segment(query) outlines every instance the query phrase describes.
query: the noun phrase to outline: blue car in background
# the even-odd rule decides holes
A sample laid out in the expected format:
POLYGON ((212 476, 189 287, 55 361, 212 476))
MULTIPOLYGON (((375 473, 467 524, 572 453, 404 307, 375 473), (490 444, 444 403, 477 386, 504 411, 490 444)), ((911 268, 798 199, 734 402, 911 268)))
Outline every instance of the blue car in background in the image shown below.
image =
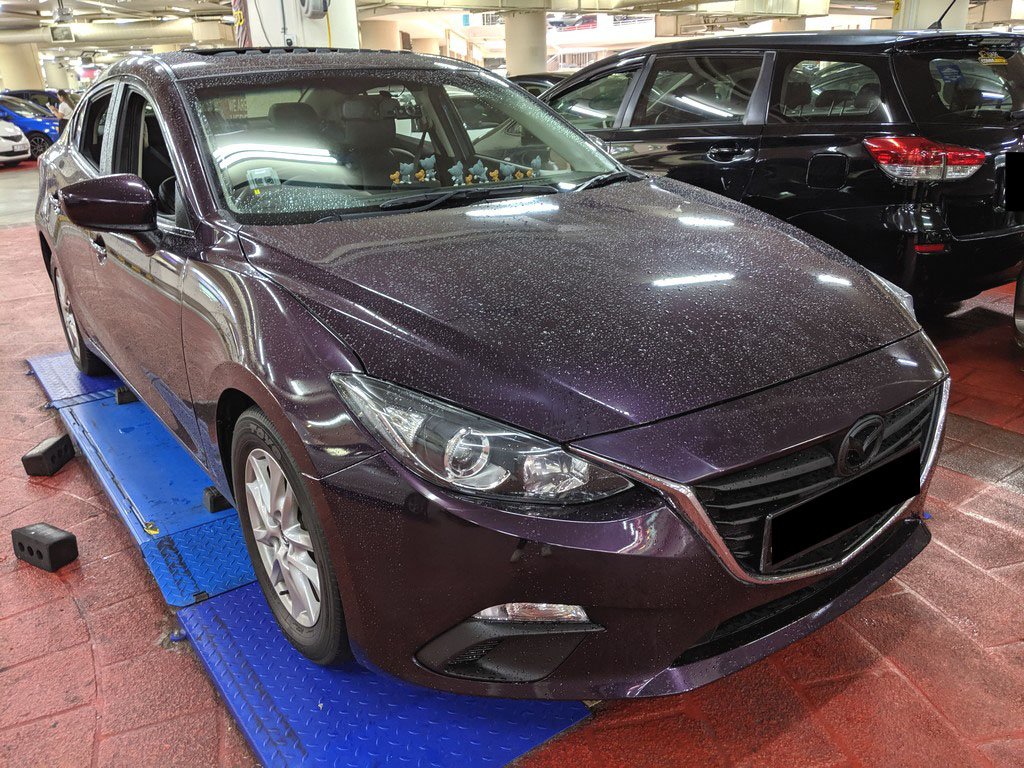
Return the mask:
POLYGON ((5 95, 0 95, 0 120, 5 120, 17 125, 28 139, 33 158, 37 158, 45 152, 58 137, 58 119, 44 108, 31 102, 5 95))

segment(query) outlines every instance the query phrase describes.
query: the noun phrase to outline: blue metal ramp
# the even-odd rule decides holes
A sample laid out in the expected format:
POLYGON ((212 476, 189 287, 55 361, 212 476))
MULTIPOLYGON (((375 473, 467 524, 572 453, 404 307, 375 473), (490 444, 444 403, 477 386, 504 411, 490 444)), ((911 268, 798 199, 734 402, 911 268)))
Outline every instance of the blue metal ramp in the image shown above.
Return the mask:
POLYGON ((514 701, 450 695, 413 686, 354 665, 327 670, 301 657, 284 638, 270 614, 258 585, 253 584, 179 611, 179 618, 239 724, 265 766, 404 766, 459 767, 504 765, 585 717, 588 711, 579 703, 514 701))
POLYGON ((116 405, 113 392, 121 382, 113 377, 87 377, 79 374, 68 353, 28 361, 45 392, 131 532, 168 603, 174 607, 197 652, 261 763, 266 766, 501 766, 588 716, 584 705, 572 702, 530 702, 455 696, 412 686, 355 665, 339 669, 323 669, 303 658, 283 637, 259 591, 245 547, 235 509, 210 514, 202 504, 203 489, 211 483, 207 475, 142 402, 116 405))

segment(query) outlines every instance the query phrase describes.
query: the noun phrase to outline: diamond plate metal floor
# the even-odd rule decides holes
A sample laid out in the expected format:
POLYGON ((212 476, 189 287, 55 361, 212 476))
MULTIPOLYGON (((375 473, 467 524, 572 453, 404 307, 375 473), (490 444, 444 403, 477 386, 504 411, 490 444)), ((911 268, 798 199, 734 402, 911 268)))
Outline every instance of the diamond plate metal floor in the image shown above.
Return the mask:
POLYGON ((97 377, 87 376, 79 371, 72 361, 69 353, 63 352, 30 359, 29 365, 49 399, 51 407, 60 408, 78 403, 111 396, 116 388, 121 385, 121 381, 112 375, 97 377))
POLYGON ((586 707, 576 702, 531 702, 457 696, 415 687, 353 665, 339 669, 324 669, 299 656, 279 631, 256 583, 179 611, 180 620, 264 766, 331 766, 361 768, 368 766, 467 767, 504 765, 587 716, 586 707))
POLYGON ((67 353, 28 361, 54 406, 134 537, 168 604, 180 608, 178 615, 196 650, 263 766, 451 766, 461 768, 502 766, 588 716, 587 708, 576 702, 529 702, 455 696, 412 686, 354 665, 330 671, 309 662, 290 646, 279 630, 255 581, 235 509, 211 514, 201 505, 202 491, 210 479, 143 403, 116 404, 112 396, 118 379, 81 377, 67 353))

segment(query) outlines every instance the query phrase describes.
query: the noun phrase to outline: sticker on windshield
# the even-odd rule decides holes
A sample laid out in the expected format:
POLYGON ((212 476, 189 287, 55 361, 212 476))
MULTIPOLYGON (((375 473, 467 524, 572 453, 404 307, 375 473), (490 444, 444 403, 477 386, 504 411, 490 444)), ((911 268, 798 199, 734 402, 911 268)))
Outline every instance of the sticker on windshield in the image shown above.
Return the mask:
POLYGON ((937 72, 944 83, 955 83, 960 81, 963 77, 962 71, 957 63, 947 62, 937 64, 936 68, 937 72))
POLYGON ((1007 63, 1005 57, 995 50, 983 48, 979 50, 979 63, 990 66, 1004 65, 1007 63))
POLYGON ((271 167, 264 167, 251 169, 247 171, 247 181, 254 194, 260 194, 262 188, 274 186, 280 186, 280 179, 275 169, 271 167))

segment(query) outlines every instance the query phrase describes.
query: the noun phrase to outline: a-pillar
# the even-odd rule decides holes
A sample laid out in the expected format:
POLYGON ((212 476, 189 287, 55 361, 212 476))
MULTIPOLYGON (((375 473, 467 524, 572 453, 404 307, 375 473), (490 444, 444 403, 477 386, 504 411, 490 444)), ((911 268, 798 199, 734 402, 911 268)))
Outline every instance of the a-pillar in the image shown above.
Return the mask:
POLYGON ((547 26, 546 13, 542 11, 530 11, 526 12, 510 12, 505 15, 506 68, 509 76, 540 73, 547 71, 547 47, 546 38, 547 26))
POLYGON ((360 23, 361 48, 379 50, 398 50, 402 49, 401 36, 398 22, 386 20, 365 20, 360 23))
POLYGON ((6 44, 0 45, 0 82, 4 88, 17 89, 40 89, 44 87, 39 61, 38 50, 34 44, 6 44))
MULTIPOLYGON (((915 30, 926 29, 942 15, 950 4, 950 0, 895 0, 893 10, 893 29, 902 30, 915 30)), ((968 0, 956 0, 942 21, 942 29, 947 30, 966 30, 969 4, 968 0)))
POLYGON ((417 53, 440 55, 442 41, 438 38, 413 38, 411 42, 413 51, 417 53))
POLYGON ((69 89, 71 86, 68 76, 67 70, 56 61, 46 60, 43 65, 47 87, 53 89, 69 89))

